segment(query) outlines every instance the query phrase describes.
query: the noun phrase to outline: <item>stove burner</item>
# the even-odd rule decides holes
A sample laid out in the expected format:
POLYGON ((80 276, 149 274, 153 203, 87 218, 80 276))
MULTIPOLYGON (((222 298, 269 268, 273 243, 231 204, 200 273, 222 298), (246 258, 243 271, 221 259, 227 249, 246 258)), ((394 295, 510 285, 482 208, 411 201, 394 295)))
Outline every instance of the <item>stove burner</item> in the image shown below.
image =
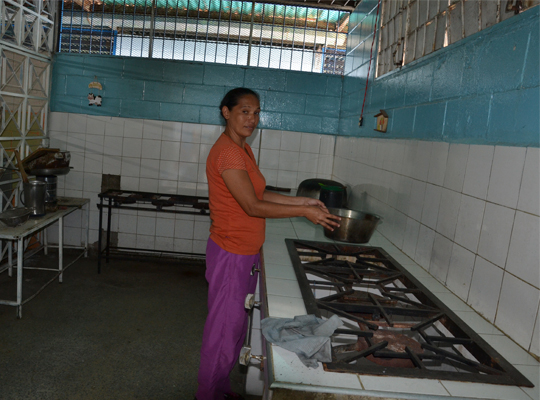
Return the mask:
POLYGON ((333 348, 336 358, 345 363, 348 355, 359 353, 364 351, 375 344, 375 345, 387 342, 386 349, 392 352, 401 353, 403 358, 392 358, 376 357, 372 354, 367 355, 366 359, 378 365, 387 367, 408 368, 415 368, 414 364, 407 355, 407 348, 417 353, 422 353, 424 352, 420 344, 415 340, 404 334, 394 332, 380 329, 374 332, 372 338, 358 338, 356 343, 340 346, 336 346, 333 348))
POLYGON ((114 198, 115 203, 120 204, 132 204, 136 203, 136 198, 130 197, 128 197, 118 196, 114 198))
POLYGON ((163 208, 176 206, 177 211, 171 210, 167 210, 167 212, 172 212, 189 213, 207 215, 209 208, 207 197, 183 195, 171 195, 155 193, 133 191, 109 190, 98 195, 101 199, 108 199, 113 202, 114 207, 128 208, 130 204, 137 204, 137 207, 132 209, 143 210, 165 211, 163 208), (155 206, 155 208, 149 207, 147 205, 155 206))
POLYGON ((337 329, 332 337, 333 361, 324 365, 326 370, 342 372, 478 382, 533 387, 532 383, 501 356, 404 268, 395 261, 382 248, 285 239, 302 293, 307 312, 321 318, 328 318, 333 314, 340 316, 345 325, 341 329, 337 329))
POLYGON ((152 200, 151 204, 156 206, 158 210, 161 210, 163 206, 164 207, 170 207, 174 205, 175 204, 173 201, 162 199, 155 199, 157 200, 152 200))

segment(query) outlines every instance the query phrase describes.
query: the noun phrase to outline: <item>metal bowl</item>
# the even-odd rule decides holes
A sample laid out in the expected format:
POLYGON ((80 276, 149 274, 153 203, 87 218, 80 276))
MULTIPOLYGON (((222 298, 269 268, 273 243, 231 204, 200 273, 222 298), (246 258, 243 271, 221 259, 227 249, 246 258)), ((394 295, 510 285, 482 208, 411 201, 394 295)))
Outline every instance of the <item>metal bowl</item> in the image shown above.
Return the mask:
POLYGON ((341 208, 328 208, 330 213, 341 217, 340 227, 334 229, 334 231, 324 228, 324 233, 326 237, 335 240, 353 243, 368 243, 377 226, 382 221, 380 216, 373 214, 341 208))
POLYGON ((22 224, 28 220, 33 211, 31 208, 14 208, 0 213, 0 220, 5 224, 10 227, 15 227, 22 224))
POLYGON ((27 170, 27 173, 34 176, 53 176, 64 175, 70 172, 71 167, 64 167, 60 168, 49 168, 33 169, 27 170))

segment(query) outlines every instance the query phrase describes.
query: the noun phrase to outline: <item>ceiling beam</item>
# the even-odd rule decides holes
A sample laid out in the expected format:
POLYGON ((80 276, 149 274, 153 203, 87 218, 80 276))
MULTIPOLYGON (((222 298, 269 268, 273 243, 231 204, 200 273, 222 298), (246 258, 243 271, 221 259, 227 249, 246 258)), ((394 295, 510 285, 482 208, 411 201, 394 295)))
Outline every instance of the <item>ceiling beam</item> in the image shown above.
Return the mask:
MULTIPOLYGON (((354 11, 354 7, 350 6, 345 6, 337 5, 333 2, 333 4, 328 4, 322 3, 315 1, 308 1, 296 0, 298 1, 290 0, 256 0, 255 3, 275 4, 296 6, 303 7, 319 8, 333 10, 348 12, 354 11)), ((350 3, 347 0, 346 3, 350 3)))

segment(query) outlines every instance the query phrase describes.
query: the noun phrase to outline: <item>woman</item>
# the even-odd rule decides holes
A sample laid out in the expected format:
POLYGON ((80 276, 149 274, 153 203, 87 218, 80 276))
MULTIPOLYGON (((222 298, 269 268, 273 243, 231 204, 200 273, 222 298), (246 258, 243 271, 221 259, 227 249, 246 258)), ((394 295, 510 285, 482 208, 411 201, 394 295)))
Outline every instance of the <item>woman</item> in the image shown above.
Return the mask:
POLYGON ((254 271, 259 264, 259 252, 265 238, 265 218, 283 218, 303 216, 312 222, 331 229, 338 226, 339 217, 330 214, 322 202, 311 198, 286 196, 264 190, 267 183, 258 168, 252 151, 246 140, 258 125, 260 108, 259 97, 254 91, 246 88, 238 88, 227 92, 220 105, 222 117, 226 120, 226 128, 209 153, 206 168, 208 181, 210 214, 212 222, 206 253, 206 278, 209 283, 208 308, 209 312, 204 330, 199 373, 197 400, 241 399, 239 395, 232 393, 228 376, 237 361, 245 337, 247 326, 247 313, 244 307, 244 301, 247 294, 256 292, 257 275, 254 271))

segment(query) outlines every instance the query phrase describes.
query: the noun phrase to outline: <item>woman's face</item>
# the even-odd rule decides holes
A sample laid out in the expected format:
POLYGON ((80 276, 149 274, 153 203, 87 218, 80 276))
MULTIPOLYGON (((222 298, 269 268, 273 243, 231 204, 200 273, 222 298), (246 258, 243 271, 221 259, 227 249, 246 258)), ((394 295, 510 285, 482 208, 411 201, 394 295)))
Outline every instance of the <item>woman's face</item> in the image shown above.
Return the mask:
POLYGON ((226 106, 222 108, 222 113, 227 122, 227 129, 239 136, 245 138, 249 137, 257 126, 259 121, 260 104, 257 98, 252 95, 245 95, 240 98, 237 105, 230 109, 226 106))

